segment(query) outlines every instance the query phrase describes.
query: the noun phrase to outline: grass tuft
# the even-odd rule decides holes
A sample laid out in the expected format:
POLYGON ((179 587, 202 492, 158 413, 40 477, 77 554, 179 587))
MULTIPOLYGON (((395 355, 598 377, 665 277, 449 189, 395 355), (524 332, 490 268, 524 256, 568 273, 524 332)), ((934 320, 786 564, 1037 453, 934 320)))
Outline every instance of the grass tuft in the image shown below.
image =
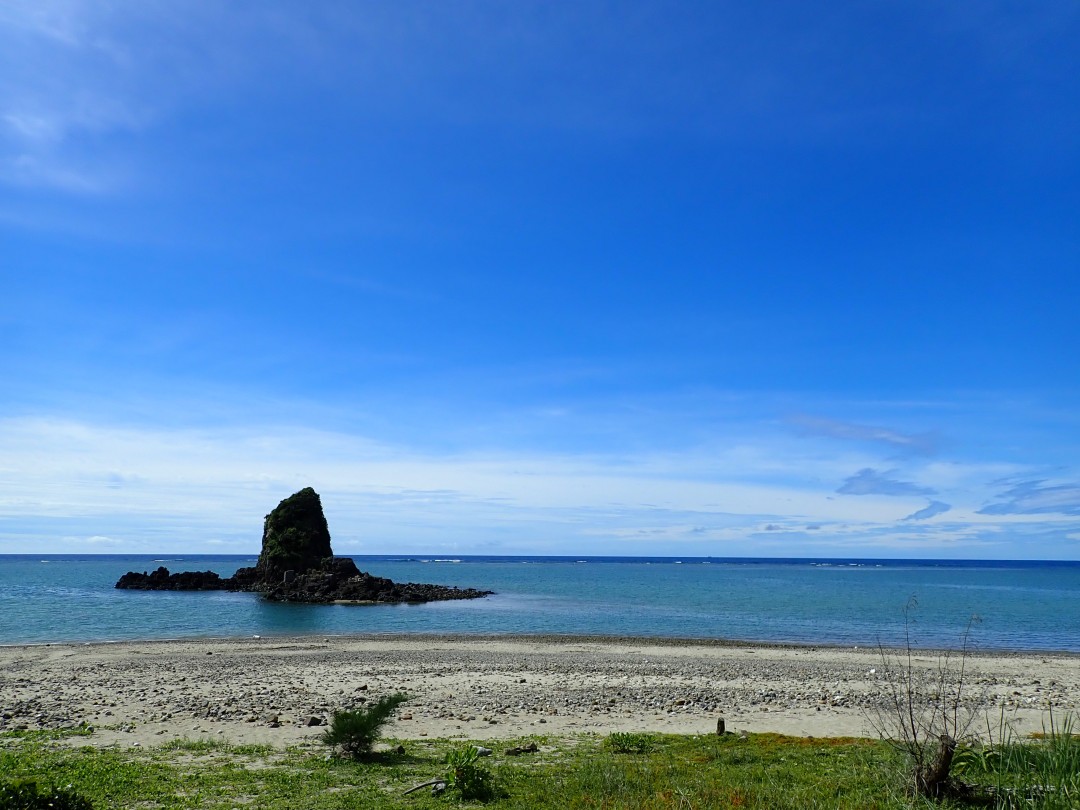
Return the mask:
POLYGON ((654 735, 645 733, 623 732, 614 732, 606 738, 605 745, 611 750, 617 753, 631 753, 646 754, 652 752, 656 746, 656 739, 654 735))
POLYGON ((407 695, 401 693, 383 696, 369 706, 351 710, 337 711, 333 713, 329 727, 322 737, 322 741, 329 746, 339 748, 343 754, 352 759, 360 759, 370 755, 374 744, 380 736, 382 726, 388 722, 392 713, 402 704, 409 699, 407 695))

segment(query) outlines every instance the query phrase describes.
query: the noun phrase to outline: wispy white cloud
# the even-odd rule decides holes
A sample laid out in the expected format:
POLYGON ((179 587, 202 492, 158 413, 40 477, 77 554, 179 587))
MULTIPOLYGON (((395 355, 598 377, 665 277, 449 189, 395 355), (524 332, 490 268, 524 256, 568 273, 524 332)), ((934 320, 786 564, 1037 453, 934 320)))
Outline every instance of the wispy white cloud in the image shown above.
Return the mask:
POLYGON ((952 508, 949 504, 939 501, 931 501, 927 506, 907 516, 902 520, 911 521, 926 520, 948 512, 952 508))
POLYGON ((15 111, 3 116, 3 120, 10 131, 28 141, 37 142, 53 142, 59 140, 62 136, 62 128, 55 119, 51 119, 35 114, 15 111))
POLYGON ((116 188, 118 180, 98 169, 67 165, 64 160, 33 154, 23 153, 0 163, 0 183, 5 181, 10 185, 34 188, 44 187, 68 193, 83 195, 97 195, 116 188))
MULTIPOLYGON (((115 158, 134 142, 124 138, 194 112, 205 117, 220 104, 237 109, 253 99, 274 104, 293 95, 332 94, 336 105, 380 120, 399 119, 458 127, 477 126, 622 139, 673 133, 745 141, 862 137, 867 130, 937 127, 951 119, 950 104, 916 106, 922 77, 915 71, 894 70, 862 49, 862 34, 844 14, 806 15, 795 25, 777 26, 771 14, 747 11, 673 13, 665 4, 638 3, 614 16, 607 4, 578 4, 572 13, 551 14, 544 4, 308 4, 286 1, 239 5, 130 0, 96 3, 66 0, 9 0, 0 7, 0 146, 6 161, 27 155, 41 185, 55 185, 48 163, 57 159, 71 172, 90 169, 101 156, 115 158), (868 75, 889 81, 892 99, 885 104, 868 75)), ((933 33, 931 48, 950 49, 956 37, 981 43, 992 24, 933 33)), ((938 10, 916 9, 927 20, 938 20, 938 10)), ((898 59, 906 55, 902 39, 895 46, 898 59)), ((1025 22, 1012 16, 1009 31, 1025 22)))
POLYGON ((1047 484, 1043 479, 1020 483, 1001 493, 994 502, 978 511, 985 515, 1032 515, 1047 514, 1080 515, 1080 484, 1071 482, 1059 484, 1047 484))
POLYGON ((862 495, 880 495, 897 496, 928 495, 935 494, 932 489, 891 477, 894 471, 880 472, 871 468, 864 468, 848 478, 836 491, 841 494, 862 495))
POLYGON ((103 154, 89 154, 77 141, 84 136, 92 137, 133 128, 143 116, 123 77, 124 70, 108 52, 108 46, 93 22, 103 17, 104 7, 50 0, 15 2, 5 4, 0 17, 0 114, 0 183, 53 189, 77 194, 97 194, 109 188, 107 177, 95 160, 103 154))
POLYGON ((66 0, 11 0, 0 9, 0 182, 84 194, 100 194, 122 190, 137 172, 142 135, 149 129, 169 122, 179 112, 202 106, 234 85, 239 65, 248 67, 250 50, 234 47, 236 35, 249 33, 266 15, 201 5, 178 6, 153 0, 118 0, 108 3, 85 3, 66 0))
POLYGON ((862 424, 802 414, 790 417, 789 421, 806 434, 859 442, 875 443, 910 452, 923 453, 933 453, 936 448, 936 439, 931 433, 907 434, 889 428, 862 424))
POLYGON ((946 511, 941 501, 912 513, 911 498, 920 497, 922 488, 868 468, 853 478, 860 498, 835 498, 813 465, 766 439, 754 454, 755 438, 744 435, 740 450, 726 457, 712 448, 646 454, 554 453, 522 448, 472 452, 435 452, 370 440, 357 434, 284 426, 187 430, 111 426, 70 420, 24 418, 0 420, 0 527, 6 546, 63 551, 91 545, 90 537, 108 537, 118 551, 190 551, 212 547, 239 552, 256 552, 262 517, 281 497, 310 484, 322 493, 335 538, 342 551, 357 553, 449 549, 510 553, 617 553, 621 543, 636 553, 729 554, 867 554, 962 545, 970 550, 1046 521, 1043 530, 1073 528, 1059 516, 991 516, 974 512, 983 491, 952 490, 948 498, 966 503, 949 523, 925 520, 946 511))
POLYGON ((76 0, 9 0, 0 7, 0 24, 21 31, 26 31, 67 44, 76 44, 79 38, 76 32, 76 20, 81 3, 76 0))

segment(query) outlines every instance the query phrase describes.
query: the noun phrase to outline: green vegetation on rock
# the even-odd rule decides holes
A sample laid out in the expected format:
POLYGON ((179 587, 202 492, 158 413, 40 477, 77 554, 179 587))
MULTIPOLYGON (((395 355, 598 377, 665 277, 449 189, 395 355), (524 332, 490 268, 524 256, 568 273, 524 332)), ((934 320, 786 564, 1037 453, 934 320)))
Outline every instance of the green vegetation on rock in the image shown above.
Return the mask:
POLYGON ((282 573, 290 570, 300 572, 317 567, 325 559, 333 556, 330 534, 319 496, 312 487, 307 487, 283 500, 265 519, 262 547, 257 567, 262 579, 267 581, 279 579, 282 573))

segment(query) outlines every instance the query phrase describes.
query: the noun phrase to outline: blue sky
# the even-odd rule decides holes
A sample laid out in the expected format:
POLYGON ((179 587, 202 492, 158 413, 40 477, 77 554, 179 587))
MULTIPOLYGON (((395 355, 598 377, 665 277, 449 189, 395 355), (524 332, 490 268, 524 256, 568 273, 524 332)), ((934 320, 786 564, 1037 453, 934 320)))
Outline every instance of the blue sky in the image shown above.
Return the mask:
POLYGON ((1080 103, 1080 7, 1076 3, 792 2, 257 2, 7 0, 0 20, 0 552, 257 552, 263 516, 283 497, 308 484, 321 492, 338 553, 483 553, 1022 558, 1080 559, 1080 103))

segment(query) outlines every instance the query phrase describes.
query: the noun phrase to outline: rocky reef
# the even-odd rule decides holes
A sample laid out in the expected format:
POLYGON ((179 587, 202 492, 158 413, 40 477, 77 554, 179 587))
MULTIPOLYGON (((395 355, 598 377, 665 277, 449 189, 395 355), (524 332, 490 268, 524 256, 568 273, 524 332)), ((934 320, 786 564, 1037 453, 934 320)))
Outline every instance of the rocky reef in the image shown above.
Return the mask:
POLYGON ((238 569, 232 577, 224 578, 212 571, 171 573, 163 566, 150 573, 128 572, 114 586, 119 589, 189 591, 228 590, 258 592, 267 600, 287 602, 364 604, 375 603, 415 603, 444 600, 480 598, 493 592, 430 584, 398 583, 360 571, 351 558, 334 557, 329 531, 319 495, 310 486, 283 500, 265 519, 261 553, 255 566, 238 569))
POLYGON ((114 586, 119 589, 148 590, 192 591, 221 590, 226 589, 226 580, 213 571, 171 573, 163 566, 150 573, 127 572, 114 586))

